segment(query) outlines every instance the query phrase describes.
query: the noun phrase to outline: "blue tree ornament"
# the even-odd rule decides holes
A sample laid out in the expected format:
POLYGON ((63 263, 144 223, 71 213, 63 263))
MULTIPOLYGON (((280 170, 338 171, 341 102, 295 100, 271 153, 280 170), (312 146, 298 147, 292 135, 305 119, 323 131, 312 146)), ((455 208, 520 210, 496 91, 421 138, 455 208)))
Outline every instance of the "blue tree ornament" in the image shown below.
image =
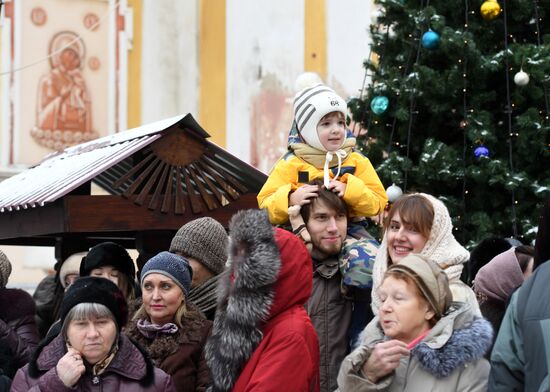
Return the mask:
POLYGON ((370 106, 372 111, 377 115, 379 115, 383 113, 388 109, 389 103, 389 99, 385 96, 377 96, 372 99, 370 106))
POLYGON ((426 49, 433 50, 437 49, 439 45, 440 41, 440 35, 432 30, 431 29, 429 30, 423 34, 422 39, 422 44, 426 49))
POLYGON ((474 154, 476 158, 487 157, 489 156, 489 151, 485 146, 481 145, 474 150, 474 154))

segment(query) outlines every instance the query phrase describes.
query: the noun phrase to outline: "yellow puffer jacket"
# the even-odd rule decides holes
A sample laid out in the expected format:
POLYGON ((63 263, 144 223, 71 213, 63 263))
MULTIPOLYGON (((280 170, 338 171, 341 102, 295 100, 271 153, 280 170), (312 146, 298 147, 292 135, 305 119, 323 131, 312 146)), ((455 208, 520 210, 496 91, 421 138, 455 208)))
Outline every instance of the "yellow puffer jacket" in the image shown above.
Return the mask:
MULTIPOLYGON (((288 220, 288 208, 289 194, 301 186, 316 178, 323 179, 323 170, 317 168, 294 154, 289 152, 277 162, 257 197, 259 207, 268 210, 270 220, 272 224, 285 224, 288 220)), ((342 162, 340 173, 338 180, 347 184, 346 190, 343 199, 347 204, 350 217, 374 216, 381 212, 387 203, 387 196, 384 188, 377 174, 368 158, 359 153, 354 151, 342 162)), ((331 170, 331 178, 336 174, 331 170)))

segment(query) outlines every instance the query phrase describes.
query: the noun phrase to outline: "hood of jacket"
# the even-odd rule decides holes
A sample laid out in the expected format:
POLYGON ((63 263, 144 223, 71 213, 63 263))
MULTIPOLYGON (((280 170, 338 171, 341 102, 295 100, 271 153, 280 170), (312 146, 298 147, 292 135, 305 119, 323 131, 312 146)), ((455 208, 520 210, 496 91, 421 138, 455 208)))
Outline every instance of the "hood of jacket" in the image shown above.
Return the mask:
MULTIPOLYGON (((482 358, 491 346, 493 337, 493 330, 490 322, 474 314, 467 303, 453 303, 449 311, 430 331, 422 341, 411 350, 411 355, 417 359, 422 367, 431 374, 438 378, 446 377, 459 367, 482 358)), ((361 338, 364 345, 371 346, 386 339, 376 316, 363 332, 361 338)))
MULTIPOLYGON (((144 349, 124 335, 119 335, 119 339, 118 344, 119 348, 115 356, 105 371, 105 373, 115 373, 126 378, 136 380, 143 387, 147 387, 153 384, 154 380, 154 367, 153 363, 144 349)), ((56 366, 59 359, 65 355, 67 351, 64 338, 60 335, 47 338, 38 346, 31 359, 28 366, 28 373, 31 378, 37 378, 50 369, 56 366)))
POLYGON ((0 290, 0 319, 1 319, 7 322, 13 320, 19 319, 26 316, 30 316, 34 318, 36 311, 35 303, 30 294, 23 290, 19 289, 4 288, 0 290), (17 304, 17 307, 12 305, 17 304))
POLYGON ((231 220, 229 225, 230 233, 229 266, 220 279, 217 310, 212 335, 206 346, 206 359, 211 371, 214 391, 230 391, 242 369, 262 339, 264 330, 269 328, 270 321, 295 306, 304 306, 312 292, 312 263, 311 258, 304 244, 290 232, 270 226, 266 210, 248 210, 237 213, 231 220))

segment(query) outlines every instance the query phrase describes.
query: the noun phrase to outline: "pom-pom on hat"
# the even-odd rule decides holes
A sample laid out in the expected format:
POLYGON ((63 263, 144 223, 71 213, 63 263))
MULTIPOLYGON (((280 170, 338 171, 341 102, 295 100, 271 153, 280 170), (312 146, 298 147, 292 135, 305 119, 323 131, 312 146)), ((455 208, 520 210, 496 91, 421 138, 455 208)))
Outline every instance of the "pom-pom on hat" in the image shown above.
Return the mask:
POLYGON ((203 217, 189 222, 182 226, 178 231, 172 240, 169 251, 180 253, 186 257, 194 258, 206 267, 216 275, 220 274, 224 270, 228 255, 228 236, 223 226, 217 221, 209 217, 203 217))
POLYGON ((347 113, 347 104, 334 90, 322 84, 304 89, 297 93, 294 100, 294 112, 297 128, 305 142, 309 145, 321 151, 326 151, 320 141, 317 131, 317 126, 320 120, 326 115, 332 112, 341 112, 345 117, 347 113))
POLYGON ((189 292, 192 278, 192 270, 187 260, 183 257, 170 252, 163 251, 150 259, 146 262, 141 271, 141 279, 140 283, 142 286, 146 276, 153 273, 161 274, 170 278, 180 287, 186 296, 189 292))
POLYGON ((9 276, 11 275, 12 267, 7 255, 0 250, 0 289, 4 288, 7 285, 9 276))
POLYGON ((107 279, 98 277, 81 277, 72 284, 64 294, 60 312, 61 324, 63 324, 68 313, 75 306, 81 303, 95 303, 104 305, 110 310, 117 324, 118 330, 125 326, 128 318, 128 310, 126 301, 124 295, 114 283, 107 279))
POLYGON ((447 276, 439 266, 432 262, 416 254, 411 254, 402 259, 399 263, 391 265, 387 270, 387 274, 393 271, 399 271, 412 279, 439 318, 446 312, 450 305, 452 300, 452 295, 450 290, 447 276))
POLYGON ((89 276, 92 270, 104 266, 112 266, 129 278, 129 282, 133 282, 135 279, 135 266, 133 261, 126 249, 117 243, 111 242, 103 242, 91 248, 87 255, 82 260, 80 267, 80 276, 89 276))
POLYGON ((80 274, 80 267, 82 258, 86 256, 87 252, 81 252, 70 255, 63 263, 59 271, 59 276, 60 282, 63 288, 67 288, 66 287, 65 279, 67 275, 75 274, 78 275, 80 274))

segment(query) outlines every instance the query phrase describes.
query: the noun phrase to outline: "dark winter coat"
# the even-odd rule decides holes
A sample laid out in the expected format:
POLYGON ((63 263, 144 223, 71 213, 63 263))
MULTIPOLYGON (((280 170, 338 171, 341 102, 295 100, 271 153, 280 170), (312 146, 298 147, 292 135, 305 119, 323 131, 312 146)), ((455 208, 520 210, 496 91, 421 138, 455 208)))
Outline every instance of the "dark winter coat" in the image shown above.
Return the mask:
POLYGON ((352 302, 344 298, 341 293, 341 287, 342 275, 340 274, 337 255, 321 261, 315 261, 315 271, 313 277, 313 287, 312 294, 306 305, 307 312, 316 330, 320 346, 320 386, 321 392, 333 392, 337 387, 337 376, 341 363, 349 352, 350 343, 348 333, 352 316, 352 302))
POLYGON ((4 374, 11 378, 19 368, 25 365, 29 360, 32 353, 37 346, 39 341, 39 337, 34 318, 35 312, 35 305, 31 296, 25 290, 3 288, 5 289, 0 289, 0 345, 2 348, 2 355, 0 359, 0 365, 4 374))
POLYGON ((550 293, 549 289, 550 275, 550 262, 544 262, 535 271, 512 296, 500 328, 491 356, 491 370, 489 384, 489 391, 550 391, 550 364, 548 360, 550 356, 550 293))
POLYGON ((40 338, 42 338, 46 336, 51 326, 59 317, 59 311, 63 296, 65 291, 54 275, 49 275, 40 281, 34 292, 33 297, 36 307, 36 314, 35 318, 40 338))
POLYGON ((201 313, 191 307, 190 316, 182 319, 183 327, 174 334, 162 334, 153 339, 148 339, 140 333, 137 327, 137 320, 130 321, 126 327, 125 334, 137 342, 147 350, 156 366, 163 370, 170 375, 178 392, 184 392, 205 391, 210 382, 210 377, 204 354, 204 348, 212 327, 212 323, 206 319, 201 313))
POLYGON ((304 308, 312 287, 312 263, 308 251, 299 239, 287 231, 272 228, 264 211, 252 210, 239 213, 233 217, 230 223, 230 235, 229 266, 220 279, 219 301, 212 335, 207 344, 206 353, 207 361, 212 373, 213 391, 226 391, 241 392, 248 391, 299 392, 319 391, 319 347, 315 331, 304 308))
POLYGON ((377 391, 382 390, 391 392, 443 391, 447 392, 486 391, 490 364, 483 357, 492 342, 492 328, 489 322, 473 313, 468 304, 454 303, 449 313, 439 320, 422 341, 411 350, 410 356, 401 358, 399 367, 389 375, 374 383, 364 376, 361 368, 368 359, 375 345, 386 339, 376 316, 363 332, 361 345, 344 360, 338 376, 338 384, 342 392, 377 391))
POLYGON ((18 371, 12 383, 12 392, 48 392, 81 391, 124 392, 176 392, 170 377, 165 372, 155 367, 145 351, 134 344, 126 337, 121 334, 118 342, 119 348, 112 361, 101 375, 93 377, 90 373, 85 373, 73 388, 66 387, 57 375, 56 366, 60 358, 67 353, 66 344, 62 336, 57 336, 50 342, 46 341, 38 347, 30 363, 18 371))

